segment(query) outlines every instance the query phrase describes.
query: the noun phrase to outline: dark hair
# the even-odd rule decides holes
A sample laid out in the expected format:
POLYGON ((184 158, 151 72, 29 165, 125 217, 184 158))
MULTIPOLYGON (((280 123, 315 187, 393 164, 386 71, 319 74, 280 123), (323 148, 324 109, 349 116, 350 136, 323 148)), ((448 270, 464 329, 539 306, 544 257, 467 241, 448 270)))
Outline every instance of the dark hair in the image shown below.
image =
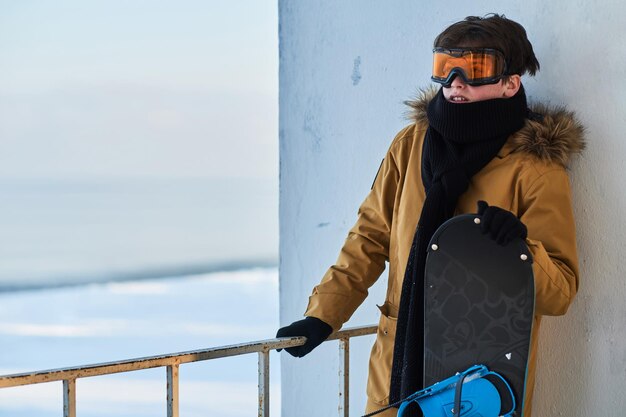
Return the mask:
POLYGON ((522 75, 527 72, 532 76, 539 70, 540 66, 524 28, 520 24, 501 15, 495 14, 490 14, 485 17, 469 16, 463 20, 453 24, 448 27, 435 38, 434 47, 452 48, 469 47, 491 48, 500 50, 505 56, 507 67, 506 75, 518 74, 522 75))

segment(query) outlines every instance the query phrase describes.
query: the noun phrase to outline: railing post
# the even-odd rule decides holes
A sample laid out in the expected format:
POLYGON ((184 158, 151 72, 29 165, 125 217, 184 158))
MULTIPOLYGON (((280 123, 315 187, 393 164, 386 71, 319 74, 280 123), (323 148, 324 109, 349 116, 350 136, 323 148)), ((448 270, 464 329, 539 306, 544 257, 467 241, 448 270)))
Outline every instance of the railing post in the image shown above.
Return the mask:
POLYGON ((63 417, 76 417, 76 379, 70 379, 66 380, 63 380, 63 417))
POLYGON ((270 383, 269 372, 269 350, 265 347, 262 351, 258 352, 258 405, 258 417, 269 417, 269 411, 270 407, 269 400, 269 387, 270 383))
POLYGON ((179 367, 178 363, 173 365, 169 365, 166 367, 167 371, 167 417, 179 417, 179 367))
POLYGON ((340 417, 349 417, 349 337, 339 339, 339 351, 340 355, 339 362, 339 405, 338 409, 340 417))

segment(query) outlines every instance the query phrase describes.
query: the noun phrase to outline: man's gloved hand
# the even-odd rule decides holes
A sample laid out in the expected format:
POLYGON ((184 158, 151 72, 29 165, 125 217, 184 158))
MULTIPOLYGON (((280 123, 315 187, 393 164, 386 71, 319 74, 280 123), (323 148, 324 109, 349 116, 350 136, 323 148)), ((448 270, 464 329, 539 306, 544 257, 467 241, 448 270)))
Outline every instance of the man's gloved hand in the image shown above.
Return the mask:
POLYGON ((527 227, 512 213, 499 207, 494 206, 490 206, 484 201, 480 200, 477 204, 478 206, 478 215, 482 216, 480 226, 483 234, 488 234, 499 244, 504 246, 517 237, 524 239, 527 237, 527 227))
POLYGON ((306 317, 306 318, 279 329, 276 335, 277 338, 282 337, 298 337, 303 336, 307 338, 305 345, 297 346, 285 349, 288 353, 295 357, 303 357, 328 338, 328 337, 332 332, 332 327, 320 319, 313 317, 306 317))

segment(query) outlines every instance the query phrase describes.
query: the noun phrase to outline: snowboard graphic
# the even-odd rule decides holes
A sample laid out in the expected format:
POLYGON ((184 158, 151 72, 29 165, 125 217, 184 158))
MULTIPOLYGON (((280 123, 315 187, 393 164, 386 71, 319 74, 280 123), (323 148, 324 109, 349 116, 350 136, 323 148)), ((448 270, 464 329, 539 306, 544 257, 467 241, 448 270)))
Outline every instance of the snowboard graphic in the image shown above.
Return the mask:
MULTIPOLYGON (((467 214, 452 218, 442 225, 432 237, 426 263, 424 297, 425 318, 424 329, 424 386, 427 387, 478 364, 484 365, 490 370, 499 374, 509 383, 515 398, 515 411, 512 416, 522 416, 524 393, 531 334, 534 312, 534 284, 530 251, 522 239, 517 239, 504 246, 499 245, 487 235, 483 235, 480 230, 480 215, 467 214)), ((501 410, 510 410, 512 404, 504 402, 501 410)), ((502 391, 502 400, 511 396, 502 391)))

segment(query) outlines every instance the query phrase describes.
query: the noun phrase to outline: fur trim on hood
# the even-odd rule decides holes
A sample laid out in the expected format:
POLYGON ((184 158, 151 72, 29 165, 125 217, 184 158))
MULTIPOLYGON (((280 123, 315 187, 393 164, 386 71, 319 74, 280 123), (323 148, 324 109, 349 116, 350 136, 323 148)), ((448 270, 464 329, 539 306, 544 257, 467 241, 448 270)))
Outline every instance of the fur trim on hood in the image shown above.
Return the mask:
MULTIPOLYGON (((567 110, 561 106, 550 106, 534 103, 529 105, 531 111, 543 116, 543 120, 535 120, 527 119, 524 127, 512 135, 509 140, 516 152, 523 152, 533 155, 546 162, 555 162, 567 167, 573 156, 581 153, 585 148, 584 127, 576 118, 573 112, 567 110)), ((417 123, 428 123, 426 115, 428 104, 437 93, 439 88, 434 86, 424 89, 419 89, 416 99, 404 101, 410 108, 407 114, 408 118, 417 123)))

